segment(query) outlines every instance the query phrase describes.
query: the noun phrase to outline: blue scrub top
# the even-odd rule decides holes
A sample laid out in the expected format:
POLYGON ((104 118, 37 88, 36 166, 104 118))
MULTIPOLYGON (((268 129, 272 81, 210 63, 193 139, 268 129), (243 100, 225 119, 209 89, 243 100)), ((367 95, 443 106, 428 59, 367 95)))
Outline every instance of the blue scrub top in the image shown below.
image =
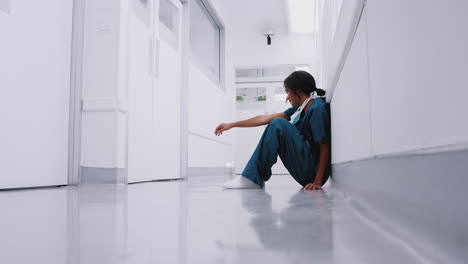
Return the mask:
MULTIPOLYGON (((307 110, 305 114, 301 113, 301 117, 299 121, 295 124, 300 133, 309 144, 313 157, 317 159, 319 158, 319 143, 331 143, 331 132, 330 115, 329 104, 327 104, 323 98, 316 97, 313 101, 307 110)), ((296 111, 298 109, 296 107, 292 107, 283 112, 284 114, 290 118, 296 111)))

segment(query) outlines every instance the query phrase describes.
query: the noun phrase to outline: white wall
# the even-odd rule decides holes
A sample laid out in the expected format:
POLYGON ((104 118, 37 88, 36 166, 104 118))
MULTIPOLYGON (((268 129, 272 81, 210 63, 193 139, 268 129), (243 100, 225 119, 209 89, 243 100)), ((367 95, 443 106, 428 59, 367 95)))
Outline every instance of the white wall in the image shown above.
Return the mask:
POLYGON ((225 90, 221 90, 219 86, 213 82, 207 77, 194 65, 190 63, 189 82, 189 89, 188 94, 189 102, 188 106, 189 112, 188 118, 189 122, 188 128, 189 132, 188 149, 189 153, 188 162, 188 167, 225 167, 227 162, 233 162, 234 158, 232 142, 233 142, 233 134, 228 132, 219 137, 214 136, 214 131, 217 125, 221 123, 233 121, 235 96, 232 91, 233 77, 228 77, 227 85, 229 85, 225 90))
POLYGON ((333 163, 336 163, 381 155, 398 155, 405 153, 421 152, 465 147, 468 142, 468 122, 464 122, 464 113, 468 112, 468 104, 464 101, 468 94, 466 88, 468 81, 464 76, 468 69, 468 53, 464 50, 468 43, 468 35, 464 27, 468 21, 463 10, 467 10, 468 3, 463 1, 382 1, 368 0, 348 56, 332 99, 333 163))
POLYGON ((465 11, 468 10, 468 2, 455 0, 445 1, 369 1, 367 5, 368 15, 369 67, 370 71, 373 145, 376 155, 416 149, 468 142, 468 124, 463 117, 468 111, 466 100, 468 96, 468 80, 466 76, 468 69, 468 33, 466 29, 468 18, 465 11), (399 19, 395 20, 391 14, 398 14, 399 19))
POLYGON ((332 150, 333 163, 347 161, 351 159, 359 159, 368 157, 372 155, 371 142, 371 129, 368 73, 367 40, 366 17, 364 14, 355 36, 342 72, 331 102, 332 128, 333 139, 332 150))
POLYGON ((235 113, 234 108, 235 101, 234 78, 234 69, 232 66, 232 60, 228 53, 230 45, 230 30, 232 25, 225 21, 226 16, 221 7, 221 3, 217 1, 209 1, 210 4, 224 27, 224 33, 225 49, 221 49, 220 59, 224 61, 224 65, 221 69, 222 80, 220 83, 216 83, 206 76, 198 66, 196 62, 191 61, 189 66, 188 108, 188 167, 226 167, 227 163, 233 163, 234 157, 233 141, 234 137, 232 133, 226 133, 220 137, 214 136, 214 130, 219 123, 233 121, 235 113))
POLYGON ((0 179, 0 188, 28 187, 67 184, 68 142, 69 115, 70 73, 72 23, 72 12, 73 0, 47 0, 43 1, 14 1, 9 13, 0 12, 0 30, 1 34, 0 47, 0 97, 3 101, 0 105, 0 158, 1 162, 0 179))

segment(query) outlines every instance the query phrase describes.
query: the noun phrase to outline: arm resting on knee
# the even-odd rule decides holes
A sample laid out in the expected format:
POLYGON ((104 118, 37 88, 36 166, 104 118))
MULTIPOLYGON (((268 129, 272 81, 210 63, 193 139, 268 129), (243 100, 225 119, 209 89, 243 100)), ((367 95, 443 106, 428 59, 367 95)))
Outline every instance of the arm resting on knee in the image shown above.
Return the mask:
POLYGON ((230 129, 234 127, 255 127, 268 124, 276 118, 286 118, 284 119, 288 120, 290 119, 283 113, 275 113, 277 114, 265 115, 260 115, 246 120, 230 123, 222 123, 216 127, 215 131, 215 135, 220 136, 218 135, 222 135, 222 132, 230 129))
POLYGON ((245 120, 232 123, 233 127, 254 127, 268 124, 272 121, 277 118, 283 118, 288 119, 286 115, 283 113, 276 113, 278 114, 265 115, 261 115, 245 120))

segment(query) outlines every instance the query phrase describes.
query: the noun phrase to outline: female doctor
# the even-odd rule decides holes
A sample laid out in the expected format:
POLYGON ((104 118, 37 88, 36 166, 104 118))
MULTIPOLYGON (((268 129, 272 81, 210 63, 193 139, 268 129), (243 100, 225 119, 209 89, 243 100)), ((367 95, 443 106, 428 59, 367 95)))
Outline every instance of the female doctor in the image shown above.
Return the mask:
POLYGON ((316 87, 315 79, 306 71, 295 71, 284 80, 284 85, 287 95, 292 107, 281 113, 256 116, 247 120, 231 123, 222 123, 215 128, 215 135, 220 136, 223 132, 235 127, 254 127, 268 124, 253 154, 242 173, 222 186, 226 188, 263 188, 265 183, 272 175, 271 168, 277 161, 278 154, 285 166, 295 180, 307 190, 313 190, 320 189, 327 179, 330 173, 330 139, 331 135, 329 106, 321 96, 325 96, 325 91, 316 87))

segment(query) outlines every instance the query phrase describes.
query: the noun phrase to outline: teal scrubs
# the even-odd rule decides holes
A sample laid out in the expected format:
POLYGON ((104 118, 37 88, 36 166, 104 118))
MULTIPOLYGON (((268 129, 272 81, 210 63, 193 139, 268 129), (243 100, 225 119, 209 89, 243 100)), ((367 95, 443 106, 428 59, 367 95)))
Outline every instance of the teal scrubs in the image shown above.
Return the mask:
MULTIPOLYGON (((330 143, 331 138, 330 117, 329 105, 321 98, 315 98, 306 112, 301 114, 300 120, 294 125, 283 118, 276 118, 267 126, 263 134, 257 147, 242 173, 243 176, 251 180, 261 187, 264 188, 264 182, 268 181, 272 174, 271 168, 277 161, 277 156, 279 155, 285 166, 296 181, 303 186, 313 182, 318 167, 320 152, 319 143, 330 143)), ((286 116, 290 117, 298 108, 289 108, 284 112, 286 116)), ((327 181, 330 171, 330 163, 324 176, 323 182, 327 181)))

